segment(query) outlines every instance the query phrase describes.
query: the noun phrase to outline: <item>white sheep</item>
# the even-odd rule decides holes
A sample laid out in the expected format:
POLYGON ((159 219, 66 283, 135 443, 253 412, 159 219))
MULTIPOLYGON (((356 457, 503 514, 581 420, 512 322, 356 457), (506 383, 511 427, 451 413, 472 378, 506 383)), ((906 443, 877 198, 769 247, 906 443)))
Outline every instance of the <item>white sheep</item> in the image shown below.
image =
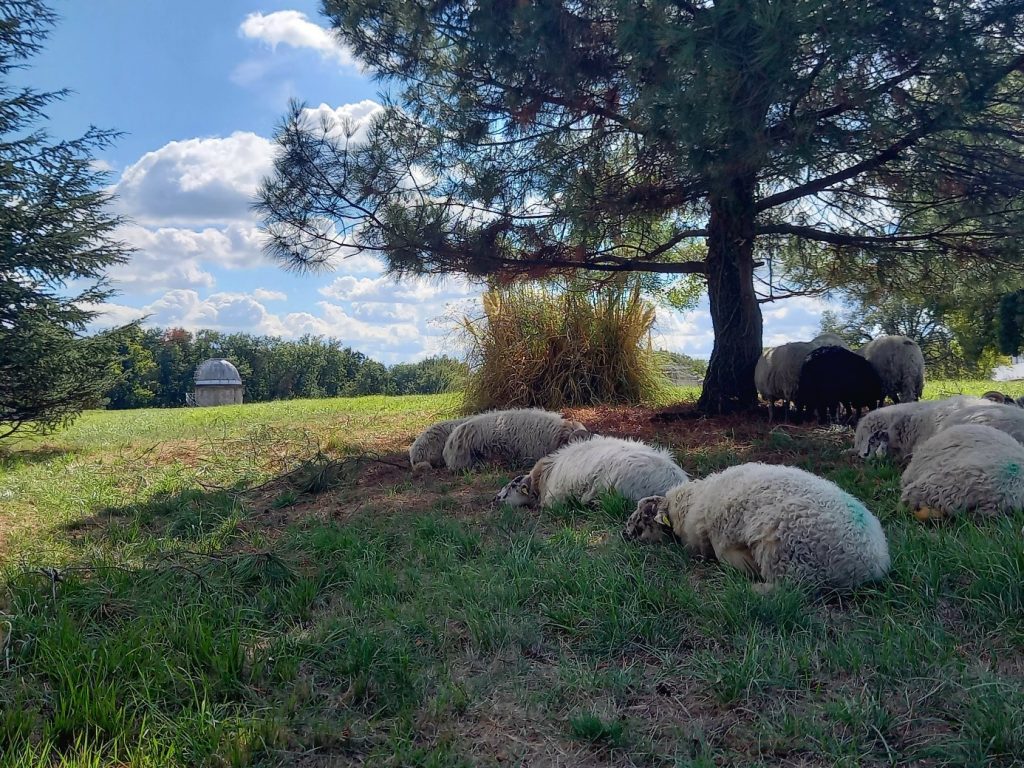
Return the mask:
POLYGON ((454 428, 465 421, 467 417, 438 422, 428 427, 414 440, 409 449, 410 463, 414 472, 417 472, 444 465, 443 453, 444 445, 454 428))
POLYGON ((638 441, 604 436, 596 436, 584 441, 571 443, 538 461, 529 474, 516 477, 497 494, 495 501, 513 506, 539 505, 548 506, 559 501, 575 498, 585 503, 593 502, 604 492, 613 490, 633 501, 648 496, 664 493, 674 486, 687 481, 688 476, 676 463, 670 452, 638 441))
POLYGON ((924 357, 918 344, 907 336, 887 335, 873 339, 859 351, 873 366, 881 378, 883 389, 883 400, 887 395, 894 403, 919 401, 923 392, 925 367, 924 357))
POLYGON ((470 417, 454 428, 445 443, 443 450, 444 463, 451 470, 462 470, 488 460, 502 459, 516 465, 528 465, 573 440, 586 437, 590 434, 581 423, 565 419, 560 414, 537 409, 512 409, 487 412, 470 417))
POLYGON ((768 402, 770 419, 774 418, 775 400, 782 400, 784 413, 788 410, 789 404, 794 398, 798 387, 800 372, 804 359, 814 348, 811 342, 790 342, 765 351, 759 359, 755 367, 755 386, 761 397, 768 402))
POLYGON ((989 403, 980 399, 966 396, 955 396, 946 399, 903 403, 883 407, 865 414, 858 423, 854 437, 854 451, 864 459, 872 455, 884 456, 889 455, 899 462, 911 457, 916 444, 932 436, 952 413, 962 408, 971 407, 978 403, 989 403))
POLYGON ((979 424, 988 426, 1004 432, 1020 443, 1024 443, 1024 410, 1014 404, 1001 404, 983 398, 976 401, 967 403, 946 415, 941 424, 943 429, 962 424, 979 424))
POLYGON ((945 428, 916 448, 912 460, 903 473, 901 499, 919 520, 934 519, 968 513, 984 516, 995 516, 1024 508, 1024 446, 1002 431, 981 424, 964 424, 945 428))
POLYGON ((624 535, 626 539, 653 542, 675 538, 692 552, 727 563, 761 583, 756 589, 767 592, 783 580, 818 588, 849 589, 885 576, 891 564, 886 539, 879 520, 857 499, 829 481, 797 468, 749 462, 676 487, 665 495, 642 499, 626 524, 624 535))
POLYGON ((833 333, 826 332, 818 335, 809 342, 811 345, 811 350, 826 346, 838 346, 848 350, 850 349, 845 340, 833 333))

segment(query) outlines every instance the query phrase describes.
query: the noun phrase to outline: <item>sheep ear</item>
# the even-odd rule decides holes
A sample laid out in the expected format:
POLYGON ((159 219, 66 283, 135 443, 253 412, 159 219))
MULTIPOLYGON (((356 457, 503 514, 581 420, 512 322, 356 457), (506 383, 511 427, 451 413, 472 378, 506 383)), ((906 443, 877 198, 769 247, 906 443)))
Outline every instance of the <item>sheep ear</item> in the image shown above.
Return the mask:
POLYGON ((667 516, 663 511, 659 511, 654 518, 654 522, 660 525, 671 528, 672 526, 667 516))

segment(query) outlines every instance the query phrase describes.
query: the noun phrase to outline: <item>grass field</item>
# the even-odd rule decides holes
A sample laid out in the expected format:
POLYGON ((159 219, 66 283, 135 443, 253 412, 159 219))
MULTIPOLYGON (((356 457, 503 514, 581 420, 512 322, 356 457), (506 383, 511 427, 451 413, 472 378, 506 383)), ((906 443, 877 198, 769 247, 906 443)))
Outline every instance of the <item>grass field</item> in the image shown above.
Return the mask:
MULTIPOLYGON (((410 476, 401 453, 422 426, 458 411, 456 396, 286 402, 205 409, 90 413, 59 435, 8 445, 0 460, 0 766, 342 765, 409 766, 1013 765, 1024 760, 1024 514, 997 522, 922 526, 898 505, 899 469, 887 463, 864 464, 846 454, 851 435, 804 426, 769 426, 762 416, 652 423, 646 408, 580 409, 572 414, 600 432, 649 438, 670 446, 692 475, 753 459, 800 465, 829 477, 866 502, 884 523, 893 557, 891 578, 845 598, 815 599, 794 589, 758 596, 742 576, 672 548, 630 545, 618 535, 629 508, 611 497, 596 511, 570 506, 536 512, 489 508, 489 500, 511 473, 496 467, 462 475, 410 476)), ((925 396, 983 392, 990 382, 930 383, 925 396)), ((1021 396, 1024 384, 997 387, 1021 396)))

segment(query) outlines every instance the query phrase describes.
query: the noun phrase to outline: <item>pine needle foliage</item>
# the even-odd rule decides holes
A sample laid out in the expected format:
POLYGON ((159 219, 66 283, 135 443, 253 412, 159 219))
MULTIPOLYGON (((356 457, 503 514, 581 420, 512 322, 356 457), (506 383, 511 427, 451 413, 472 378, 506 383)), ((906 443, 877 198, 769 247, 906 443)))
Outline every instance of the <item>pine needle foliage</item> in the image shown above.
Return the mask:
POLYGON ((13 84, 10 77, 41 50, 57 17, 43 0, 8 0, 0 3, 0 440, 16 432, 44 432, 65 424, 83 410, 97 405, 117 378, 113 365, 118 358, 116 332, 85 339, 83 332, 97 314, 97 307, 112 295, 106 280, 107 269, 126 260, 131 250, 116 237, 122 220, 110 212, 109 175, 95 165, 95 154, 111 145, 118 133, 92 127, 78 139, 56 140, 44 131, 47 109, 67 96, 65 91, 42 91, 13 84))
POLYGON ((640 286, 618 285, 595 292, 576 285, 543 284, 519 284, 490 290, 482 298, 483 316, 462 319, 462 329, 469 344, 471 372, 466 394, 466 407, 472 411, 503 407, 542 407, 555 409, 604 403, 633 404, 653 399, 663 383, 648 338, 655 319, 655 308, 643 299, 640 286))
POLYGON ((974 276, 978 265, 999 264, 1020 273, 1024 174, 1024 11, 1021 0, 682 0, 323 0, 322 7, 337 38, 382 85, 383 104, 361 120, 295 104, 280 126, 274 172, 257 194, 270 254, 292 269, 317 270, 360 252, 380 256, 394 275, 464 274, 505 280, 571 276, 580 272, 692 275, 706 284, 715 342, 698 407, 709 413, 733 412, 755 404, 754 368, 762 350, 762 302, 801 293, 773 263, 786 251, 821 264, 820 274, 843 276, 862 266, 875 284, 887 285, 908 266, 939 258, 974 276))

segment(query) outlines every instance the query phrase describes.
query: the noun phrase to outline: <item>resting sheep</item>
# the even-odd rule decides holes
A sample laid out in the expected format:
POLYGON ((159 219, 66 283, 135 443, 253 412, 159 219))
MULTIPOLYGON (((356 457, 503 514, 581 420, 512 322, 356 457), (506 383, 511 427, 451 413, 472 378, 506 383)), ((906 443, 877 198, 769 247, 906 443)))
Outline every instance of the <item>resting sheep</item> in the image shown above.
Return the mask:
POLYGON ((1014 405, 1006 405, 992 402, 983 398, 967 404, 947 414, 942 423, 942 428, 965 424, 982 424, 999 430, 1009 435, 1020 443, 1024 443, 1024 410, 1014 405))
POLYGON ((795 398, 797 410, 802 413, 806 408, 817 412, 819 423, 830 420, 836 414, 839 405, 845 405, 855 419, 860 416, 860 407, 872 408, 877 406, 881 396, 882 387, 880 378, 871 364, 862 357, 847 349, 837 346, 825 346, 814 350, 807 356, 801 368, 795 398))
POLYGON ((581 423, 564 419, 560 414, 537 409, 513 409, 487 412, 470 417, 454 428, 445 443, 443 450, 444 463, 451 470, 463 470, 482 462, 500 458, 515 465, 528 465, 573 440, 589 436, 589 432, 581 423))
POLYGON ((767 592, 784 579, 817 588, 848 589, 883 577, 891 566, 887 543, 879 521, 861 502, 831 482, 798 468, 751 463, 735 466, 715 474, 673 488, 665 495, 642 499, 627 522, 624 534, 626 539, 647 542, 665 541, 673 537, 694 553, 727 563, 762 583, 757 589, 767 592))
POLYGON ((980 397, 994 402, 1008 405, 1012 405, 1020 407, 1024 407, 1024 397, 1015 399, 1008 394, 993 390, 989 390, 980 397))
POLYGON ((994 516, 1024 508, 1024 446, 1005 433, 988 426, 976 424, 964 424, 945 428, 919 446, 902 476, 902 500, 919 520, 934 519, 968 513, 984 516, 994 516))
POLYGON ((755 386, 761 397, 768 402, 770 419, 774 418, 775 400, 783 400, 784 414, 788 409, 790 401, 794 400, 799 380, 801 366, 806 356, 813 348, 811 342, 790 342, 765 351, 758 360, 755 369, 755 386))
POLYGON ((414 441, 409 449, 410 463, 415 473, 420 471, 444 465, 443 453, 444 445, 454 428, 466 420, 466 417, 435 423, 422 432, 414 441))
POLYGON ((881 378, 883 399, 888 396, 894 403, 919 401, 923 392, 925 363, 923 355, 918 344, 908 337, 896 335, 879 336, 864 346, 860 352, 873 366, 881 378))
POLYGON ((497 494, 495 501, 513 506, 546 506, 571 498, 576 498, 589 504, 606 491, 613 490, 633 501, 648 496, 664 493, 674 486, 687 481, 689 476, 675 463, 671 452, 637 441, 596 435, 589 440, 571 443, 538 461, 529 474, 516 477, 497 494))
POLYGON ((898 462, 911 458, 916 445, 932 436, 949 417, 957 410, 985 402, 977 398, 965 396, 954 396, 943 400, 923 401, 897 404, 883 407, 866 414, 858 423, 854 437, 854 451, 863 458, 871 456, 890 456, 898 462))

